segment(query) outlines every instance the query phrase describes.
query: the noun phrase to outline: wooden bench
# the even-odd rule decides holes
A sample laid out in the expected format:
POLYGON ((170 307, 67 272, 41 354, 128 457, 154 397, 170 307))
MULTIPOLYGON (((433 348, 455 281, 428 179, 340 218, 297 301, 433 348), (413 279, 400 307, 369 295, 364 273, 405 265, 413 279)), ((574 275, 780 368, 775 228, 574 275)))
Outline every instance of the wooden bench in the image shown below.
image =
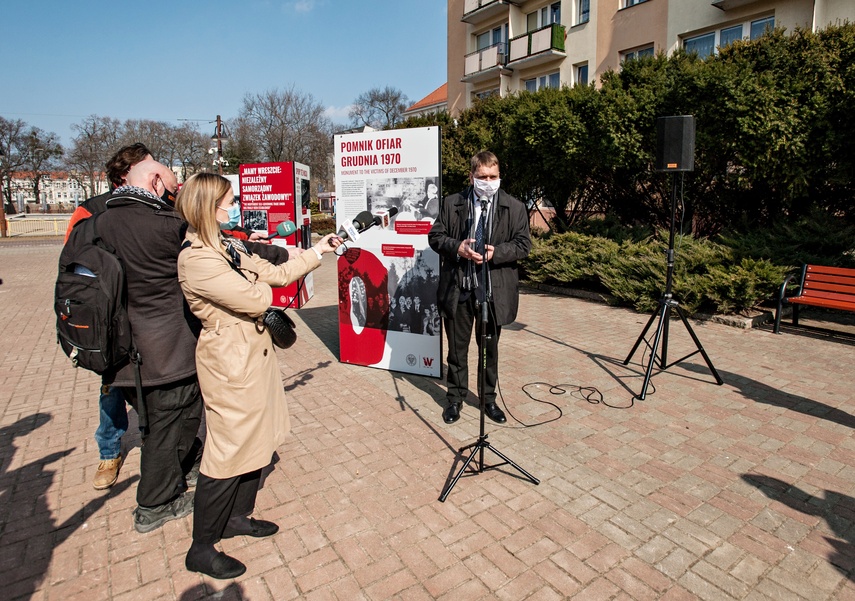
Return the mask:
POLYGON ((798 325, 798 312, 800 305, 807 305, 855 312, 855 269, 823 266, 805 264, 801 270, 800 286, 795 295, 787 296, 787 287, 799 274, 794 272, 785 279, 780 289, 775 318, 774 333, 779 334, 782 309, 785 303, 792 305, 793 309, 792 325, 798 325))

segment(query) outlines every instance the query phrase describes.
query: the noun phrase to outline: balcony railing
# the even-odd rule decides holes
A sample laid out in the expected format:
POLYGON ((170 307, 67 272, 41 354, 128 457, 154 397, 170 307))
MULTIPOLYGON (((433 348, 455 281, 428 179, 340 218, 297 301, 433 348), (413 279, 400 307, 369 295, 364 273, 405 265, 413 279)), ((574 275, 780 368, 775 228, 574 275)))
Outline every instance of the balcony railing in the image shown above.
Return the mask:
POLYGON ((463 15, 461 20, 470 24, 478 24, 499 14, 507 14, 509 5, 520 5, 523 0, 465 0, 464 3, 463 15))
POLYGON ((715 0, 711 4, 715 7, 720 9, 726 11, 738 8, 759 2, 759 0, 715 0))
POLYGON ((553 57, 565 56, 565 27, 557 23, 552 24, 514 38, 510 39, 510 50, 508 62, 513 63, 519 61, 534 62, 535 58, 539 57, 544 60, 548 60, 553 57))
POLYGON ((507 62, 507 44, 503 43, 499 43, 469 54, 464 57, 464 76, 463 81, 468 82, 477 81, 493 74, 494 72, 503 70, 507 62))

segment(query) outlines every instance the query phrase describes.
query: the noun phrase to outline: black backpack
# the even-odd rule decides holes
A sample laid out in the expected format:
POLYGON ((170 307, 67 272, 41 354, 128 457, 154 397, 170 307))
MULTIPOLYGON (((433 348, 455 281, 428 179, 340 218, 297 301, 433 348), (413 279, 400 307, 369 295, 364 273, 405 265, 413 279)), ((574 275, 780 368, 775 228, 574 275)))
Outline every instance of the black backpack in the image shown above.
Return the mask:
POLYGON ((55 288, 55 306, 58 342, 75 367, 81 367, 102 375, 122 367, 134 354, 132 333, 127 313, 127 297, 124 265, 112 248, 103 241, 97 231, 99 213, 75 225, 60 255, 58 275, 55 288))
POLYGON ((126 279, 124 265, 111 246, 106 243, 98 233, 97 224, 100 213, 96 213, 74 225, 60 255, 54 302, 57 319, 57 338, 58 342, 75 367, 81 367, 102 375, 116 371, 129 361, 133 363, 138 405, 137 410, 141 435, 144 441, 148 434, 147 411, 142 386, 140 367, 142 360, 134 345, 127 309, 126 279))

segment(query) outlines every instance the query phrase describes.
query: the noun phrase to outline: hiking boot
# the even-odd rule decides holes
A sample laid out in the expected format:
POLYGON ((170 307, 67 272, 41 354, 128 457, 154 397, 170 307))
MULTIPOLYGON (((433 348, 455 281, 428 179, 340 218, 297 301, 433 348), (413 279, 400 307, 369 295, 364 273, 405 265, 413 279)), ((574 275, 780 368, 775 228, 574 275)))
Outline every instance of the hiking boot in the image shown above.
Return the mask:
POLYGON ((120 469, 123 463, 123 458, 121 455, 115 459, 101 460, 97 468, 95 476, 93 481, 93 485, 96 490, 103 490, 111 487, 117 482, 120 469))
POLYGON ((133 511, 134 521, 134 526, 137 532, 142 533, 146 533, 158 528, 168 521, 184 517, 190 514, 193 510, 194 495, 190 492, 185 492, 180 495, 170 502, 154 507, 147 507, 139 506, 133 511))

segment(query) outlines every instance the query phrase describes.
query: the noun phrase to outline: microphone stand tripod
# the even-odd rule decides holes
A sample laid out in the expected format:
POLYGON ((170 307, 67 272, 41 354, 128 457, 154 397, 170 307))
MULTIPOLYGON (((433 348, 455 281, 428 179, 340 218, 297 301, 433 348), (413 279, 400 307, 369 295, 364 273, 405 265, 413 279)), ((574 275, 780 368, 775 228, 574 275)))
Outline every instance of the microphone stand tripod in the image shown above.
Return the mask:
MULTIPOLYGON (((481 279, 485 298, 480 304, 480 323, 477 334, 480 340, 479 349, 479 387, 480 431, 478 439, 475 443, 459 448, 460 455, 471 448, 470 454, 454 477, 443 490, 439 498, 439 502, 444 502, 453 488, 472 462, 477 453, 479 457, 474 473, 479 474, 487 470, 509 465, 514 468, 535 485, 539 485, 540 481, 522 468, 497 449, 487 440, 488 436, 485 431, 485 394, 487 359, 487 329, 490 305, 492 301, 492 294, 488 264, 484 247, 480 253, 486 258, 482 264, 481 279), (484 459, 484 453, 485 449, 489 450, 501 459, 502 463, 485 466, 484 459)), ((482 218, 485 213, 482 207, 482 218)))
POLYGON ((700 353, 719 386, 724 382, 715 368, 697 336, 693 330, 684 312, 677 301, 673 299, 672 290, 674 263, 674 247, 676 212, 677 182, 676 175, 672 175, 671 218, 669 241, 669 247, 667 253, 667 266, 665 291, 659 301, 659 311, 652 315, 623 363, 627 365, 643 340, 651 350, 651 355, 646 371, 641 391, 636 397, 640 400, 644 400, 651 377, 654 364, 658 363, 662 372, 696 354, 700 353), (670 313, 672 309, 676 311, 685 327, 695 344, 696 350, 685 356, 667 364, 667 354, 670 313), (659 321, 652 345, 645 340, 646 335, 657 316, 659 321), (662 346, 658 360, 657 358, 660 342, 662 346))

